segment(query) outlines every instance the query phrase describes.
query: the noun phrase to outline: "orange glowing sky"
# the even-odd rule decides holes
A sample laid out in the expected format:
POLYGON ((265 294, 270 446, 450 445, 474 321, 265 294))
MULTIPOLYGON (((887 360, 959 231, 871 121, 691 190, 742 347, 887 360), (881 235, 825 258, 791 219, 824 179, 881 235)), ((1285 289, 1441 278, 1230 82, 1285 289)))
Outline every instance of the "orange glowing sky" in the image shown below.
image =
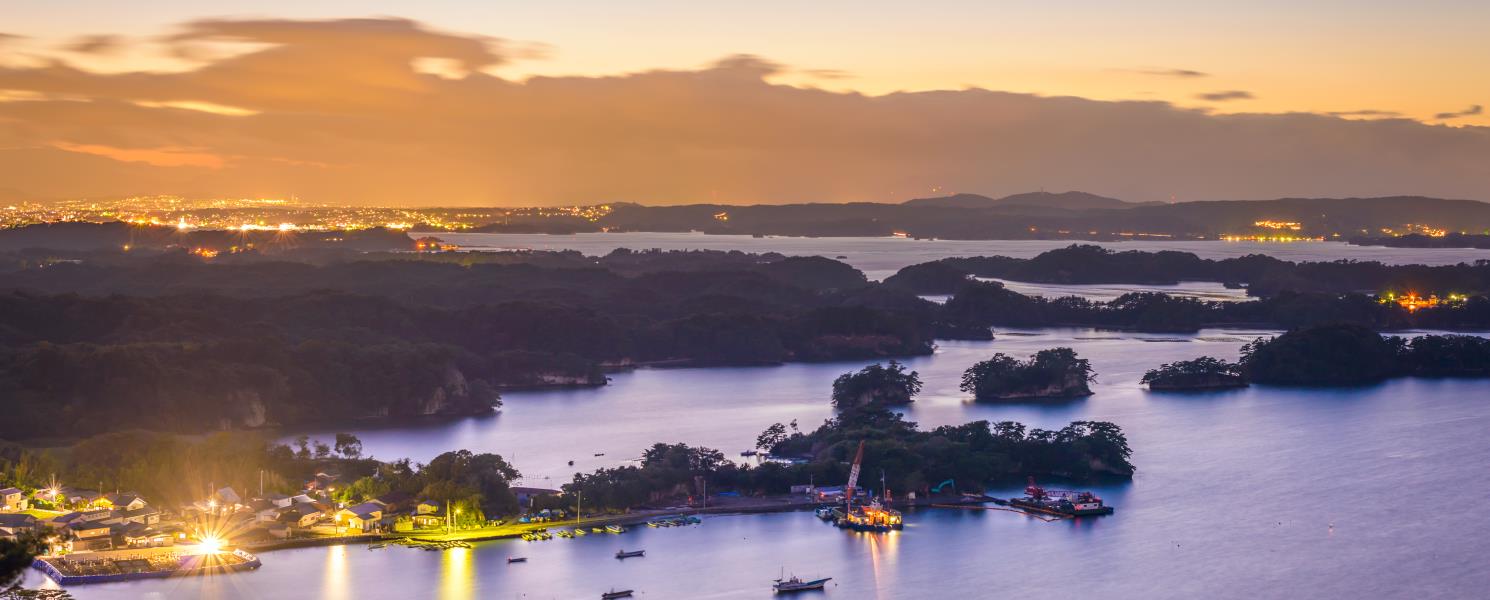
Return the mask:
POLYGON ((502 3, 480 2, 153 2, 147 7, 85 0, 9 7, 0 34, 0 199, 136 193, 299 195, 329 202, 435 204, 540 204, 626 200, 659 203, 719 200, 743 202, 899 200, 937 188, 994 194, 1039 188, 1082 189, 1138 200, 1415 193, 1490 199, 1490 177, 1481 166, 1490 154, 1490 80, 1481 61, 1490 54, 1490 4, 1442 0, 1423 2, 1195 2, 760 2, 723 5, 671 1, 502 3))

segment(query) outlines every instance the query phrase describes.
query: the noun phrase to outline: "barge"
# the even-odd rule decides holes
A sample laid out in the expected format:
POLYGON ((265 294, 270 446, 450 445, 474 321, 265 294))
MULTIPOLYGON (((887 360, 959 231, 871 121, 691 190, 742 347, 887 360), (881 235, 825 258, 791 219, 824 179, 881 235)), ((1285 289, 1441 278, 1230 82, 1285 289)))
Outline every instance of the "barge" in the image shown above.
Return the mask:
POLYGON ((1102 499, 1089 491, 1078 491, 1046 489, 1036 484, 1034 478, 1030 476, 1026 489, 1026 496, 1022 498, 1012 498, 1007 501, 1008 505, 1031 511, 1071 517, 1109 515, 1114 513, 1114 508, 1105 505, 1102 499))

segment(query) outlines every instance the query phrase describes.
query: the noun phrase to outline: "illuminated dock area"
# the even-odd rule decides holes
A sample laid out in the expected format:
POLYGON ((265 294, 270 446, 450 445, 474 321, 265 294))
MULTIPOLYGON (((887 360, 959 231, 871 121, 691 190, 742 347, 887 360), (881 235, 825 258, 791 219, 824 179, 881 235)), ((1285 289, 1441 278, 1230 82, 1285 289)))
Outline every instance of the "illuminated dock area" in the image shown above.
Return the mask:
POLYGON ((240 549, 231 550, 219 548, 211 544, 77 553, 61 556, 44 556, 36 559, 32 566, 59 584, 64 586, 180 576, 204 575, 257 569, 261 564, 259 558, 240 549))

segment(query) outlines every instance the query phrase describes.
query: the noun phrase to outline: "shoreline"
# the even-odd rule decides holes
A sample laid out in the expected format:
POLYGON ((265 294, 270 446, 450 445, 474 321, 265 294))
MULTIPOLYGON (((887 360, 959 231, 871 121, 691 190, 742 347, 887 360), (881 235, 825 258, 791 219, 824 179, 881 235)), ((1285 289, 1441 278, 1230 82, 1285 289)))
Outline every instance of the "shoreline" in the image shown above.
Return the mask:
MULTIPOLYGON (((238 547, 257 552, 262 552, 322 546, 366 544, 402 539, 408 539, 423 542, 480 542, 519 538, 524 534, 542 529, 580 527, 602 527, 608 525, 637 525, 662 516, 679 515, 699 515, 762 514, 810 510, 821 506, 825 502, 797 495, 768 497, 707 507, 675 507, 642 509, 625 514, 594 516, 578 520, 553 521, 467 530, 457 530, 448 534, 436 531, 320 537, 285 540, 260 544, 246 544, 238 547)), ((897 508, 933 508, 938 506, 983 504, 994 501, 989 495, 919 498, 914 501, 896 501, 891 504, 897 508)))

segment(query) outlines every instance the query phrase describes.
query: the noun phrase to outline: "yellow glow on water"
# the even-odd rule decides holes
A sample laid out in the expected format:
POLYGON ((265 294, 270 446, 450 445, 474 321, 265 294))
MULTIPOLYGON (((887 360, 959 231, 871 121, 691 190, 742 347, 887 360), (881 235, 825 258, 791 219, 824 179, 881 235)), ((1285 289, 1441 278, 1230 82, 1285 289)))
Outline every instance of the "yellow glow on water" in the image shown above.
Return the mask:
POLYGON ((440 589, 439 597, 443 600, 471 600, 475 598, 476 580, 474 565, 474 550, 467 548, 452 548, 441 552, 441 566, 440 589))
POLYGON ((347 546, 342 545, 328 547, 326 565, 323 570, 324 578, 322 597, 327 600, 349 600, 353 597, 351 590, 347 564, 347 546))

